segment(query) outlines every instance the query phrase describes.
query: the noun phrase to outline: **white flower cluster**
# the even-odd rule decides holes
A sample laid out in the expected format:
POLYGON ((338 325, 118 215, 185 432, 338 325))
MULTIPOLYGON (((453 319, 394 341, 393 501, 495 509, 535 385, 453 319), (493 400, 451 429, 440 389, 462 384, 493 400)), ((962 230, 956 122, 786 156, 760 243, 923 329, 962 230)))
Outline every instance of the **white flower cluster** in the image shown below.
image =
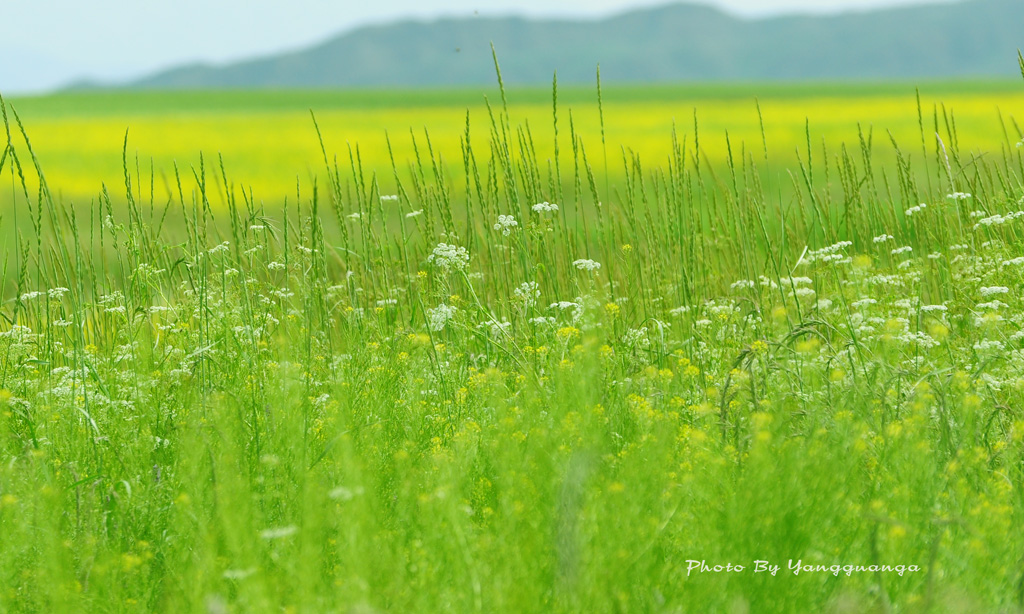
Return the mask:
POLYGON ((212 255, 218 253, 227 252, 229 249, 229 243, 230 242, 226 241, 208 250, 208 253, 212 255))
POLYGON ((899 255, 912 252, 913 248, 910 246, 902 246, 891 250, 891 255, 899 255))
POLYGON ((916 206, 908 208, 905 212, 905 215, 909 217, 921 212, 927 207, 927 203, 922 203, 916 206))
POLYGON ((993 300, 993 301, 982 303, 977 304, 975 308, 978 311, 996 311, 1009 305, 999 300, 993 300))
POLYGON ((456 307, 447 305, 443 303, 434 308, 427 310, 428 327, 434 332, 439 332, 443 330, 448 322, 454 318, 457 311, 456 307))
POLYGON ((873 242, 877 244, 877 243, 881 243, 895 239, 892 235, 887 234, 883 234, 873 238, 873 242))
POLYGON ((1009 288, 1001 286, 994 286, 990 287, 981 287, 979 291, 982 297, 989 297, 1009 293, 1009 288))
POLYGON ((632 347, 636 346, 645 349, 649 348, 650 344, 647 327, 642 327, 638 329, 628 329, 622 338, 625 345, 632 347))
POLYGON ((381 202, 393 202, 399 200, 399 196, 395 194, 390 195, 382 195, 379 197, 381 202))
POLYGON ((440 243, 434 249, 432 253, 428 258, 428 262, 432 263, 440 269, 445 271, 456 270, 456 271, 463 270, 468 266, 469 260, 469 256, 468 252, 464 247, 440 243))
POLYGON ((954 192, 947 195, 947 198, 953 200, 960 201, 968 199, 972 197, 972 194, 968 193, 960 192, 954 192))
POLYGON ((577 323, 582 318, 584 310, 583 299, 579 297, 574 301, 561 301, 553 303, 549 306, 549 309, 556 309, 562 312, 569 310, 571 310, 570 318, 573 323, 577 323))
POLYGON ((751 280, 739 280, 730 285, 731 290, 738 290, 751 289, 755 288, 757 284, 751 280))
POLYGON ((976 230, 983 226, 987 227, 1004 224, 1012 221, 1020 217, 1024 217, 1024 211, 1009 212, 1005 215, 1001 215, 997 214, 977 220, 979 221, 972 227, 976 230))
POLYGON ((515 297, 528 309, 536 305, 536 301, 541 295, 538 283, 534 281, 522 283, 514 292, 515 297))
POLYGON ((512 215, 499 215, 497 223, 492 227, 496 230, 500 230, 504 236, 509 236, 513 228, 517 227, 518 223, 512 215))
POLYGON ((544 202, 538 203, 532 206, 532 210, 539 213, 548 212, 553 212, 558 210, 558 205, 546 201, 544 202))
POLYGON ((578 259, 573 262, 574 267, 580 270, 591 271, 596 271, 601 268, 601 264, 593 260, 587 259, 578 259))
POLYGON ((512 325, 507 319, 500 322, 494 320, 482 323, 477 327, 479 328, 488 327, 491 337, 495 339, 499 339, 512 336, 510 332, 512 325))
POLYGON ((846 248, 852 246, 852 242, 848 241, 841 241, 832 245, 816 250, 811 250, 805 255, 805 259, 808 263, 819 262, 838 262, 843 261, 846 257, 840 252, 846 248))
POLYGON ((896 338, 903 343, 910 345, 916 345, 925 350, 940 346, 939 342, 926 333, 920 331, 916 332, 908 332, 903 333, 896 338))
POLYGON ((999 352, 1004 349, 1004 345, 1002 342, 995 340, 990 340, 984 339, 973 345, 973 349, 981 353, 999 352))

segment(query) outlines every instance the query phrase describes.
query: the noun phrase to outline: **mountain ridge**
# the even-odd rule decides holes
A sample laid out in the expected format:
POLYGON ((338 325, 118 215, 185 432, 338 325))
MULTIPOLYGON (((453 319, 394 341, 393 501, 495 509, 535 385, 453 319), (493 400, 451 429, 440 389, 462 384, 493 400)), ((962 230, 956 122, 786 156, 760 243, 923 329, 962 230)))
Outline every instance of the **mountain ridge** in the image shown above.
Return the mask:
POLYGON ((832 15, 786 15, 752 19, 739 17, 706 5, 680 3, 637 9, 598 19, 577 20, 563 19, 538 20, 519 17, 447 17, 431 20, 409 20, 359 27, 305 48, 222 65, 190 64, 165 70, 119 86, 144 89, 426 86, 493 84, 494 70, 490 48, 493 42, 506 84, 537 84, 549 82, 555 70, 562 83, 592 82, 597 64, 607 82, 651 82, 765 80, 942 78, 1010 76, 1017 73, 1016 50, 1024 45, 1024 3, 1019 0, 966 0, 959 2, 848 12, 832 15))

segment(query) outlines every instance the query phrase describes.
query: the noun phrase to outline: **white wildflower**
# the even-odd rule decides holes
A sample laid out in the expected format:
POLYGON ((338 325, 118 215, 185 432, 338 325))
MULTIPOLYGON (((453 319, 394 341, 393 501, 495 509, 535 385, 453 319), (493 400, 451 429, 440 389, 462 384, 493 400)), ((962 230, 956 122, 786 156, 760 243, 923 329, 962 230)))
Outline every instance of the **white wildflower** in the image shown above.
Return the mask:
POLYGON ((432 253, 428 258, 428 262, 432 263, 442 270, 447 271, 454 270, 458 271, 463 270, 468 266, 469 260, 469 256, 468 252, 464 247, 440 243, 434 249, 432 253))
POLYGON ((985 311, 990 310, 995 311, 1007 307, 1007 304, 998 300, 994 300, 989 302, 980 303, 976 305, 976 310, 981 311, 985 311))
POLYGON ((991 287, 981 287, 979 291, 982 297, 987 297, 1010 293, 1009 292, 1009 288, 1000 286, 993 286, 991 287))
POLYGON ((601 268, 601 264, 595 261, 588 259, 578 259, 573 262, 573 266, 578 269, 588 271, 596 271, 601 268))
POLYGON ((953 200, 960 201, 968 199, 972 197, 972 194, 968 193, 960 192, 954 192, 947 195, 947 198, 953 200))
POLYGON ((1001 225, 1013 219, 1012 217, 1007 217, 998 214, 980 219, 972 228, 976 230, 982 227, 988 227, 996 225, 1001 225))
POLYGON ((916 206, 908 208, 905 212, 905 215, 909 217, 924 210, 927 206, 927 203, 922 203, 916 206))
POLYGON ((532 210, 535 212, 553 212, 558 210, 558 204, 549 203, 545 201, 545 202, 538 203, 532 206, 532 210))
POLYGON ((389 195, 382 195, 379 197, 381 202, 393 202, 399 200, 399 196, 396 194, 389 195))
POLYGON ((208 253, 212 255, 218 253, 227 252, 229 249, 229 245, 230 245, 228 241, 224 241, 224 242, 208 250, 208 253))
POLYGON ((496 230, 500 230, 504 236, 509 236, 513 228, 518 227, 518 222, 510 215, 499 215, 497 223, 492 227, 496 230))
POLYGON ((988 352, 998 352, 1004 350, 1004 344, 997 340, 990 340, 984 339, 973 345, 973 349, 979 352, 985 353, 988 352))
POLYGON ((491 337, 495 339, 499 339, 503 337, 511 337, 510 333, 508 332, 512 325, 509 321, 505 320, 499 322, 494 320, 480 324, 483 326, 487 326, 490 330, 491 337))
POLYGON ((900 255, 905 253, 909 253, 913 251, 913 248, 910 246, 899 247, 891 250, 891 255, 900 255))
POLYGON ((650 346, 650 341, 647 336, 648 331, 646 326, 638 329, 628 329, 623 337, 624 344, 628 346, 637 346, 645 349, 650 346))
POLYGON ((443 330, 448 322, 454 318, 457 311, 456 307, 447 305, 443 303, 434 308, 427 310, 428 327, 434 332, 439 332, 443 330))
POLYGON ((804 285, 808 285, 813 283, 812 279, 808 277, 786 277, 779 279, 780 283, 784 286, 789 286, 793 285, 797 286, 804 285))
POLYGON ((406 218, 413 218, 418 216, 422 214, 423 210, 421 209, 419 210, 415 210, 410 212, 406 214, 405 215, 406 218))
POLYGON ((873 242, 877 244, 877 243, 881 243, 895 239, 892 235, 887 234, 883 234, 873 238, 873 242))
POLYGON ((755 288, 757 284, 751 280, 739 280, 731 284, 730 288, 733 290, 738 290, 751 289, 755 288))
POLYGON ((808 251, 805 255, 804 259, 809 263, 818 262, 836 262, 844 260, 844 256, 840 252, 848 247, 852 246, 852 242, 848 241, 841 241, 832 245, 816 250, 808 251))
POLYGON ((522 284, 514 290, 514 294, 517 299, 524 304, 525 309, 529 309, 536 305, 536 301, 540 296, 539 284, 533 280, 522 284))

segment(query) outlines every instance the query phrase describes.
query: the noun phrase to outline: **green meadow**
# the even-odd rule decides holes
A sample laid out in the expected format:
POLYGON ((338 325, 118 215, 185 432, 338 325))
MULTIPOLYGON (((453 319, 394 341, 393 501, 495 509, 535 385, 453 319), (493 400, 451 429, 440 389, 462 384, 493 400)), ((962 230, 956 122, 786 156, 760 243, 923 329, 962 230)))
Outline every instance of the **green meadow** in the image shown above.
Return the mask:
POLYGON ((1024 107, 1024 82, 1001 83, 592 88, 426 92, 73 93, 5 102, 0 323, 0 612, 509 612, 1024 612, 1024 199, 1024 137, 1012 116, 1024 107))

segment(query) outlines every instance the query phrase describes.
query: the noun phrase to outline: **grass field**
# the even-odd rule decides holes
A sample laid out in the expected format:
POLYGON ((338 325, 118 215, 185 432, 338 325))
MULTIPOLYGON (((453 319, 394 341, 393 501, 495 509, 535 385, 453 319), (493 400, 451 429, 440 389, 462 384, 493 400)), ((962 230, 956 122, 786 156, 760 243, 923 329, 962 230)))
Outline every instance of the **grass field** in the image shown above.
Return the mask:
MULTIPOLYGON (((358 145, 364 173, 381 175, 384 189, 393 189, 392 168, 385 133, 391 137, 397 167, 404 172, 414 156, 413 135, 424 158, 428 139, 436 155, 448 162, 458 186, 463 159, 460 141, 465 135, 468 113, 471 142, 478 153, 487 153, 491 121, 484 98, 501 107, 500 92, 487 90, 421 91, 159 93, 77 93, 12 101, 22 118, 54 190, 83 204, 98 195, 101 181, 112 187, 122 183, 122 151, 126 131, 132 168, 137 156, 142 185, 149 186, 149 169, 155 170, 155 199, 161 203, 174 193, 174 162, 187 176, 203 152, 209 161, 222 154, 230 180, 253 188, 255 196, 274 203, 295 194, 296 178, 307 184, 314 174, 325 180, 321 150, 309 111, 315 112, 330 155, 337 154, 343 167, 349 164, 348 145, 358 145)), ((797 149, 806 150, 808 130, 816 155, 837 155, 843 143, 858 149, 861 135, 872 138, 879 159, 892 160, 889 132, 906 152, 921 152, 921 122, 930 149, 937 131, 949 142, 954 125, 960 151, 999 154, 1019 132, 1013 117, 1024 105, 1024 93, 1016 82, 928 83, 920 86, 920 119, 916 88, 905 84, 844 84, 603 87, 602 95, 604 143, 596 87, 562 87, 559 91, 561 151, 571 151, 570 122, 589 150, 589 162, 615 182, 623 176, 622 147, 638 153, 646 164, 663 165, 671 154, 673 125, 681 139, 693 147, 697 115, 701 154, 721 168, 728 156, 727 133, 735 159, 742 160, 744 150, 760 164, 780 173, 795 166, 797 149)), ((534 153, 542 163, 554 157, 552 90, 519 88, 508 93, 511 122, 530 128, 534 153)))
POLYGON ((911 86, 606 90, 602 99, 609 163, 605 171, 597 103, 583 90, 560 93, 557 138, 543 91, 492 95, 495 130, 474 93, 376 94, 70 95, 15 102, 48 182, 42 182, 15 125, 0 164, 11 198, 1 222, 12 229, 0 273, 0 612, 922 612, 1024 612, 1024 208, 1024 149, 1012 121, 1024 84, 922 86, 923 129, 911 86), (157 169, 180 155, 181 176, 150 202, 148 180, 119 174, 124 126, 131 126, 129 151, 154 156, 157 169), (379 130, 396 126, 395 159, 410 159, 413 146, 396 138, 411 123, 428 126, 435 154, 421 153, 422 169, 391 173, 379 130), (329 154, 359 139, 363 170, 324 162, 306 107, 315 108, 329 154), (257 186, 263 197, 216 188, 217 163, 199 166, 193 151, 219 149, 236 184, 257 186), (478 116, 471 150, 459 150, 467 106, 478 116), (957 138, 940 109, 937 141, 932 109, 938 99, 956 112, 957 138), (59 195, 98 192, 103 181, 112 195, 82 204, 59 195), (633 142, 645 161, 622 164, 618 142, 633 142), (705 156, 693 156, 693 107, 698 111, 705 156), (876 125, 872 146, 857 137, 856 123, 876 125), (768 149, 763 148, 754 94, 759 98, 768 149), (735 150, 731 166, 723 153, 725 129, 735 150), (583 140, 569 137, 569 106, 583 140), (900 148, 894 149, 881 127, 890 124, 900 148), (674 147, 671 118, 681 119, 674 147))

